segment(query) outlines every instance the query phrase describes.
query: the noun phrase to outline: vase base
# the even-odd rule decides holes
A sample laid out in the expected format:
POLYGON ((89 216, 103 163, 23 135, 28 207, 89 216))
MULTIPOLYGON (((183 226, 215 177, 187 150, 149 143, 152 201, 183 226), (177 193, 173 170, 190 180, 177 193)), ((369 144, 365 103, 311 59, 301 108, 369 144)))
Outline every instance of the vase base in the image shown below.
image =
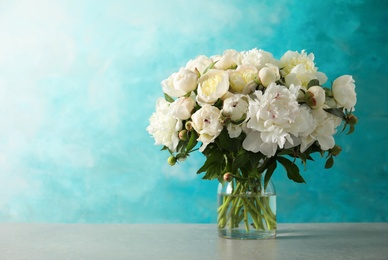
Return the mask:
POLYGON ((221 229, 223 230, 218 230, 218 236, 224 238, 228 239, 243 240, 251 240, 268 239, 272 239, 276 238, 276 230, 257 231, 257 230, 247 232, 244 230, 231 230, 221 229))

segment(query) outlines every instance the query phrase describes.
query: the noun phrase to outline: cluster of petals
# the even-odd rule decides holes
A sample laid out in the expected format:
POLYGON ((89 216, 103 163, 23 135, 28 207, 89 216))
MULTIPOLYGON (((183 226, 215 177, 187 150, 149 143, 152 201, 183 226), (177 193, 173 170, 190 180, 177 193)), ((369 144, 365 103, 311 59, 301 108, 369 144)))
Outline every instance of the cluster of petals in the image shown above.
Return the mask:
POLYGON ((226 129, 230 138, 237 138, 243 136, 242 146, 245 150, 266 155, 268 157, 274 156, 279 149, 285 149, 299 146, 300 151, 304 152, 314 143, 318 143, 322 150, 327 150, 333 148, 335 144, 334 136, 337 127, 341 124, 341 119, 326 112, 326 108, 342 108, 348 110, 353 110, 356 103, 356 97, 354 79, 348 75, 341 76, 334 81, 331 87, 330 94, 322 86, 327 80, 326 75, 318 70, 314 62, 314 57, 312 53, 288 51, 279 60, 275 59, 271 53, 257 49, 240 52, 234 50, 226 50, 223 54, 210 57, 202 55, 190 61, 183 67, 162 82, 162 88, 164 93, 171 97, 173 101, 158 100, 156 111, 150 118, 150 124, 147 130, 155 138, 155 143, 164 145, 172 151, 176 151, 179 141, 178 134, 184 122, 189 120, 201 143, 200 151, 204 151, 209 144, 214 143, 222 131, 226 129), (312 80, 318 84, 313 86, 309 85, 312 80))

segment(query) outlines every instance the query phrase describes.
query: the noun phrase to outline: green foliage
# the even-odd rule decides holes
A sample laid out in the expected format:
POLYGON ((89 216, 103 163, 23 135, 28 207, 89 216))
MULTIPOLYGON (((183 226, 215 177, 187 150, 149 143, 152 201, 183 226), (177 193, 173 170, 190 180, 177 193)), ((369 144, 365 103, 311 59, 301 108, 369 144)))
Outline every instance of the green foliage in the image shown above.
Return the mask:
POLYGON ((192 149, 196 146, 198 142, 197 140, 198 136, 196 132, 194 131, 193 131, 189 133, 190 138, 189 139, 186 146, 185 150, 186 154, 190 153, 192 149))
POLYGON ((338 117, 339 117, 344 120, 346 117, 344 111, 343 113, 343 109, 339 108, 328 108, 323 110, 325 110, 325 111, 338 117))
POLYGON ((223 149, 229 152, 234 153, 238 151, 241 145, 241 141, 238 139, 234 138, 230 138, 228 133, 226 129, 223 129, 218 138, 219 143, 222 148, 223 149))
POLYGON ((277 166, 276 160, 273 160, 273 162, 269 164, 269 165, 266 172, 264 179, 264 188, 265 190, 277 166))
POLYGON ((298 166, 293 162, 283 157, 277 157, 278 162, 281 163, 286 170, 288 178, 298 183, 305 183, 305 181, 301 175, 300 175, 298 166))
POLYGON ((207 67, 206 68, 203 72, 204 75, 209 69, 213 69, 215 64, 219 61, 216 61, 212 63, 207 67))
POLYGON ((174 102, 174 99, 168 95, 169 94, 164 93, 165 100, 170 103, 174 102))
POLYGON ((328 169, 332 167, 334 163, 334 160, 332 155, 330 155, 327 160, 325 164, 325 168, 328 169))
MULTIPOLYGON (((205 173, 202 178, 206 180, 211 180, 218 179, 219 183, 224 183, 223 175, 227 172, 230 172, 235 180, 239 182, 246 190, 252 190, 258 185, 257 180, 264 174, 264 187, 267 186, 279 163, 283 166, 289 179, 298 183, 305 183, 304 179, 300 173, 300 169, 296 163, 298 159, 306 170, 307 161, 314 161, 312 154, 319 153, 323 157, 326 151, 322 150, 317 142, 311 145, 307 150, 302 153, 299 146, 294 148, 278 150, 273 157, 268 158, 261 153, 254 153, 243 149, 242 144, 246 134, 243 133, 237 138, 230 137, 226 128, 224 128, 213 143, 208 144, 207 148, 203 152, 206 158, 204 163, 197 172, 197 174, 205 173)), ((196 147, 198 143, 198 132, 187 130, 187 138, 179 141, 175 157, 167 147, 163 147, 162 150, 168 150, 173 158, 170 158, 170 164, 182 161, 192 152, 197 150, 196 147)), ((342 131, 349 126, 348 135, 354 131, 354 126, 357 122, 357 118, 349 111, 343 110, 343 108, 329 108, 324 110, 329 113, 340 118, 345 122, 342 131)), ((334 165, 334 157, 340 152, 333 148, 328 151, 327 159, 325 165, 326 170, 334 165)), ((220 98, 215 104, 216 107, 222 108, 223 102, 220 98)), ((318 80, 313 80, 308 84, 311 86, 319 85, 318 80)), ((169 103, 175 100, 165 93, 165 98, 169 103)), ((215 63, 212 63, 204 72, 213 67, 215 63)), ((185 121, 182 123, 190 123, 190 121, 185 121)))
POLYGON ((349 125, 349 130, 347 134, 348 135, 354 132, 355 130, 355 129, 354 125, 349 125))
POLYGON ((315 86, 320 86, 319 81, 320 80, 314 79, 313 79, 309 81, 307 88, 309 88, 315 86))
POLYGON ((222 151, 218 149, 214 146, 208 146, 203 153, 204 153, 207 159, 206 160, 204 164, 197 172, 197 174, 204 172, 206 172, 202 179, 212 180, 221 177, 226 171, 226 157, 222 151))

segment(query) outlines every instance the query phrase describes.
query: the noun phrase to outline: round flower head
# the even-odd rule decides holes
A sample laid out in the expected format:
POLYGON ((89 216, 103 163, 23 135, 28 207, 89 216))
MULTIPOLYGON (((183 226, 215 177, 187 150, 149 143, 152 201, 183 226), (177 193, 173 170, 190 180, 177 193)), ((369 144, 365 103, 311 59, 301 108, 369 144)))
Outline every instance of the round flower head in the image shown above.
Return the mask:
POLYGON ((167 94, 172 97, 180 97, 196 89, 197 85, 197 80, 198 78, 196 73, 187 69, 183 68, 181 68, 178 73, 173 73, 169 78, 163 81, 162 80, 162 84, 163 92, 167 94))
POLYGON ((174 152, 178 144, 179 140, 178 134, 181 129, 182 131, 182 121, 176 118, 171 115, 170 103, 163 99, 164 98, 159 98, 157 102, 156 108, 156 112, 152 114, 149 120, 151 124, 147 127, 147 131, 154 137, 156 145, 163 145, 167 147, 174 152))
POLYGON ((220 110, 213 106, 206 104, 192 115, 192 125, 194 129, 199 135, 198 141, 203 143, 199 150, 202 151, 205 149, 208 144, 212 143, 215 139, 221 132, 223 127, 220 121, 220 110))
POLYGON ((292 139, 288 131, 291 131, 299 110, 299 106, 297 101, 297 97, 299 88, 292 86, 290 88, 272 83, 267 88, 264 95, 261 91, 255 91, 255 97, 249 101, 249 109, 248 114, 249 120, 247 124, 247 127, 252 130, 247 136, 243 143, 244 149, 254 152, 261 152, 269 157, 274 155, 278 147, 283 148, 287 140, 292 143, 292 139))
POLYGON ((229 79, 228 75, 226 71, 214 69, 210 69, 203 75, 201 77, 198 81, 199 85, 197 91, 198 89, 197 102, 201 105, 208 104, 213 105, 216 101, 227 93, 229 86, 229 79))
POLYGON ((349 110, 353 109, 354 111, 354 107, 357 101, 355 89, 354 78, 353 80, 352 76, 347 75, 343 75, 335 80, 333 83, 332 88, 333 96, 339 107, 343 107, 349 110))

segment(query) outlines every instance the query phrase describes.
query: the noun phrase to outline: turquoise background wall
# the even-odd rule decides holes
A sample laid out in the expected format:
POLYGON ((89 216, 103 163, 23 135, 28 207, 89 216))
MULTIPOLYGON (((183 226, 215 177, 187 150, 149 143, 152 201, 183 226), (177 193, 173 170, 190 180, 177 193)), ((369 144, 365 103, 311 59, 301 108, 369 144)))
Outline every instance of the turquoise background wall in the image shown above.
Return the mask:
POLYGON ((273 178, 278 194, 278 222, 388 221, 388 126, 386 61, 388 60, 387 1, 374 0, 278 1, 173 0, 167 1, 146 0, 140 1, 74 1, 47 0, 33 1, 0 1, 0 222, 86 222, 91 223, 120 222, 139 223, 215 222, 216 192, 217 182, 203 181, 195 172, 203 162, 203 156, 198 153, 182 164, 171 168, 166 162, 167 153, 161 152, 145 129, 158 97, 163 94, 159 83, 199 54, 210 56, 231 48, 239 51, 260 48, 273 53, 277 59, 287 50, 300 51, 304 49, 315 54, 317 66, 332 80, 343 74, 354 75, 358 97, 356 113, 360 120, 354 135, 336 135, 337 142, 344 150, 331 170, 323 170, 323 161, 309 164, 306 172, 302 172, 307 184, 293 184, 282 171, 276 172, 273 178))

